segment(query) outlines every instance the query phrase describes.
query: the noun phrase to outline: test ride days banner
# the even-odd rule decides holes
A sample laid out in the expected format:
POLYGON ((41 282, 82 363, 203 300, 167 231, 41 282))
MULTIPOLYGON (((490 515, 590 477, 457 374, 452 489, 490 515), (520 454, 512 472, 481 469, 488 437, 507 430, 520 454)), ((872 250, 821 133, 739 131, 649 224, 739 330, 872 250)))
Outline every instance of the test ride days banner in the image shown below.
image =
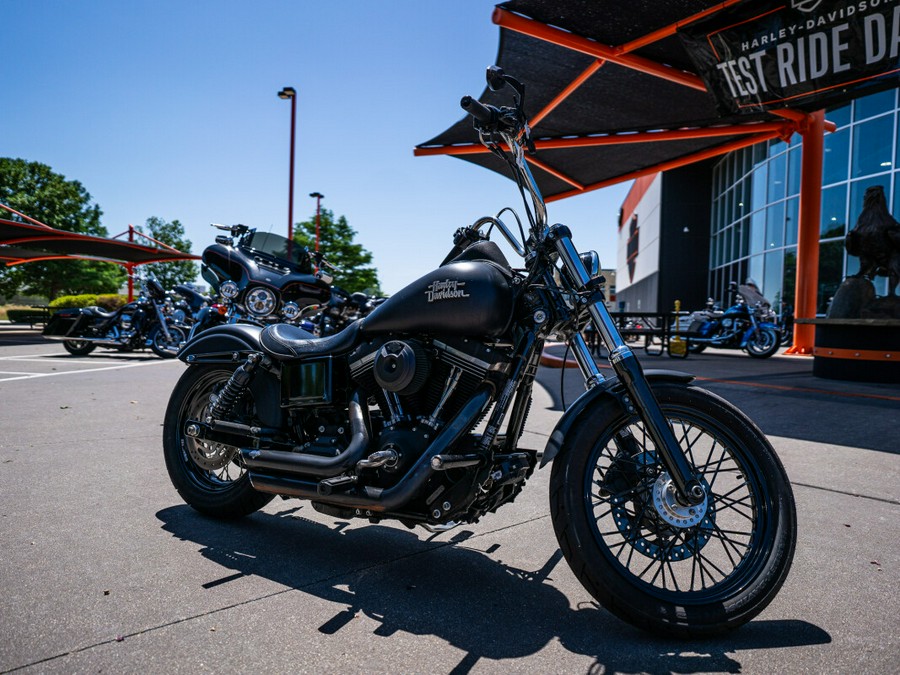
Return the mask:
POLYGON ((720 114, 749 113, 789 107, 813 110, 846 101, 859 96, 900 85, 900 0, 783 0, 776 2, 749 0, 722 11, 710 18, 679 30, 681 39, 709 90, 715 97, 720 114))

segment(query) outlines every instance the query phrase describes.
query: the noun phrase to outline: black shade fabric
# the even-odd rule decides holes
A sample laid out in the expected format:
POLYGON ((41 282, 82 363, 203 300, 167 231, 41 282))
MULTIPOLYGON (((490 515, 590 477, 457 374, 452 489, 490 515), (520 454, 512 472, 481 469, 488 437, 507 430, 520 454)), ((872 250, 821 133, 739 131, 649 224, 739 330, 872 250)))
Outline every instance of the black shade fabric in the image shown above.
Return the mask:
MULTIPOLYGON (((786 122, 769 112, 720 118, 711 94, 608 62, 531 129, 534 140, 605 135, 642 131, 674 130, 760 122, 786 122)), ((722 3, 706 1, 664 0, 513 0, 498 7, 609 46, 621 45, 722 3)), ((534 158, 585 186, 626 177, 631 173, 718 147, 744 136, 736 135, 681 140, 561 149, 539 149, 534 158)), ((497 66, 526 84, 525 114, 534 117, 597 58, 501 27, 497 66)), ((691 62, 678 37, 674 35, 632 52, 659 63, 691 71, 691 62)), ((468 116, 417 148, 431 148, 478 143, 471 120, 468 116)), ((532 170, 545 198, 573 191, 573 185, 533 166, 532 170)), ((458 155, 462 158, 508 176, 507 166, 488 153, 458 155)), ((510 91, 493 92, 486 88, 479 100, 498 106, 511 103, 510 91)))
POLYGON ((96 258, 118 263, 144 264, 154 262, 170 262, 175 260, 198 259, 197 256, 172 249, 148 247, 130 242, 104 238, 0 219, 0 261, 11 262, 24 262, 37 258, 56 255, 69 256, 75 258, 96 258))

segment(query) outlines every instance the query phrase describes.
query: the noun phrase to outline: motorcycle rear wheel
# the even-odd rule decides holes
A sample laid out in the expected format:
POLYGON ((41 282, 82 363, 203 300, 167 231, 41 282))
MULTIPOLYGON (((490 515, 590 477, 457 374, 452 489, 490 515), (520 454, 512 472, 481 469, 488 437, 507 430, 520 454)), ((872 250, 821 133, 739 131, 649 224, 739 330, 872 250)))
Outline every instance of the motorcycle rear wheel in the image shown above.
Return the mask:
POLYGON ((754 358, 767 358, 776 353, 780 346, 780 337, 774 329, 768 328, 761 328, 747 340, 746 349, 749 355, 754 358))
POLYGON ((71 355, 78 356, 86 355, 95 350, 96 345, 86 340, 66 340, 62 342, 64 347, 71 355))
POLYGON ((626 414, 616 401, 600 401, 568 434, 561 455, 555 459, 551 477, 551 510, 556 536, 569 565, 586 589, 610 612, 641 629, 684 638, 706 637, 733 629, 752 619, 771 602, 787 577, 796 544, 796 512, 790 484, 779 459, 761 431, 737 409, 714 394, 692 386, 659 383, 652 388, 708 495, 705 503, 688 509, 675 501, 672 484, 636 414, 626 414))
MULTIPOLYGON (((172 483, 185 502, 202 513, 219 519, 233 519, 249 515, 266 505, 274 496, 254 490, 236 447, 212 443, 189 436, 185 432, 188 420, 204 420, 210 406, 210 395, 219 393, 236 367, 203 365, 190 367, 179 380, 172 393, 164 419, 163 444, 166 466, 172 483)), ((250 393, 246 392, 235 412, 238 419, 252 420, 254 407, 250 393)))

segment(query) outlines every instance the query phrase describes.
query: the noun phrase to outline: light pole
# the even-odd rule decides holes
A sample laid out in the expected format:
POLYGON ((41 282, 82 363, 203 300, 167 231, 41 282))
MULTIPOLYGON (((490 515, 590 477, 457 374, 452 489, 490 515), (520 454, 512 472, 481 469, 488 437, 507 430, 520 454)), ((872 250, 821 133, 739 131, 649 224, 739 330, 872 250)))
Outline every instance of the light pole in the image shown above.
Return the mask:
POLYGON ((319 250, 320 228, 320 207, 321 201, 324 197, 324 195, 318 192, 313 192, 308 196, 316 198, 317 202, 316 217, 316 252, 320 251, 319 250))
POLYGON ((289 187, 288 242, 288 255, 290 258, 293 238, 293 199, 294 181, 295 149, 296 106, 296 90, 292 87, 284 87, 278 94, 279 99, 291 99, 291 119, 290 152, 289 187))

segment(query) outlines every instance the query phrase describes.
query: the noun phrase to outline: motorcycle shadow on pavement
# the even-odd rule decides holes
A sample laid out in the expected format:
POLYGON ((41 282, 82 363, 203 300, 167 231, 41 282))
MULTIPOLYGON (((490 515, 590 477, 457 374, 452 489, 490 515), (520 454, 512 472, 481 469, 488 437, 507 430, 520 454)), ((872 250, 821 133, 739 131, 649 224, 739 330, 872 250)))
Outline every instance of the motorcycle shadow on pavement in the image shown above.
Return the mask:
POLYGON ((628 626, 591 601, 572 607, 568 598, 552 584, 555 575, 570 574, 558 548, 537 570, 521 569, 502 562, 503 545, 491 542, 492 534, 478 535, 464 528, 426 539, 399 526, 361 525, 335 521, 333 527, 303 517, 313 510, 306 504, 275 514, 260 512, 238 523, 211 520, 181 504, 156 513, 166 533, 201 546, 199 554, 229 571, 217 579, 196 579, 196 583, 207 589, 255 575, 335 604, 335 615, 317 627, 322 636, 336 636, 361 614, 379 624, 372 634, 387 638, 400 631, 413 635, 433 635, 466 652, 466 656, 448 672, 468 673, 480 659, 499 660, 521 658, 537 654, 555 639, 570 652, 596 659, 589 672, 648 672, 653 673, 742 672, 736 651, 828 644, 832 638, 821 628, 802 620, 757 620, 724 637, 703 641, 683 641, 657 638, 628 626))

